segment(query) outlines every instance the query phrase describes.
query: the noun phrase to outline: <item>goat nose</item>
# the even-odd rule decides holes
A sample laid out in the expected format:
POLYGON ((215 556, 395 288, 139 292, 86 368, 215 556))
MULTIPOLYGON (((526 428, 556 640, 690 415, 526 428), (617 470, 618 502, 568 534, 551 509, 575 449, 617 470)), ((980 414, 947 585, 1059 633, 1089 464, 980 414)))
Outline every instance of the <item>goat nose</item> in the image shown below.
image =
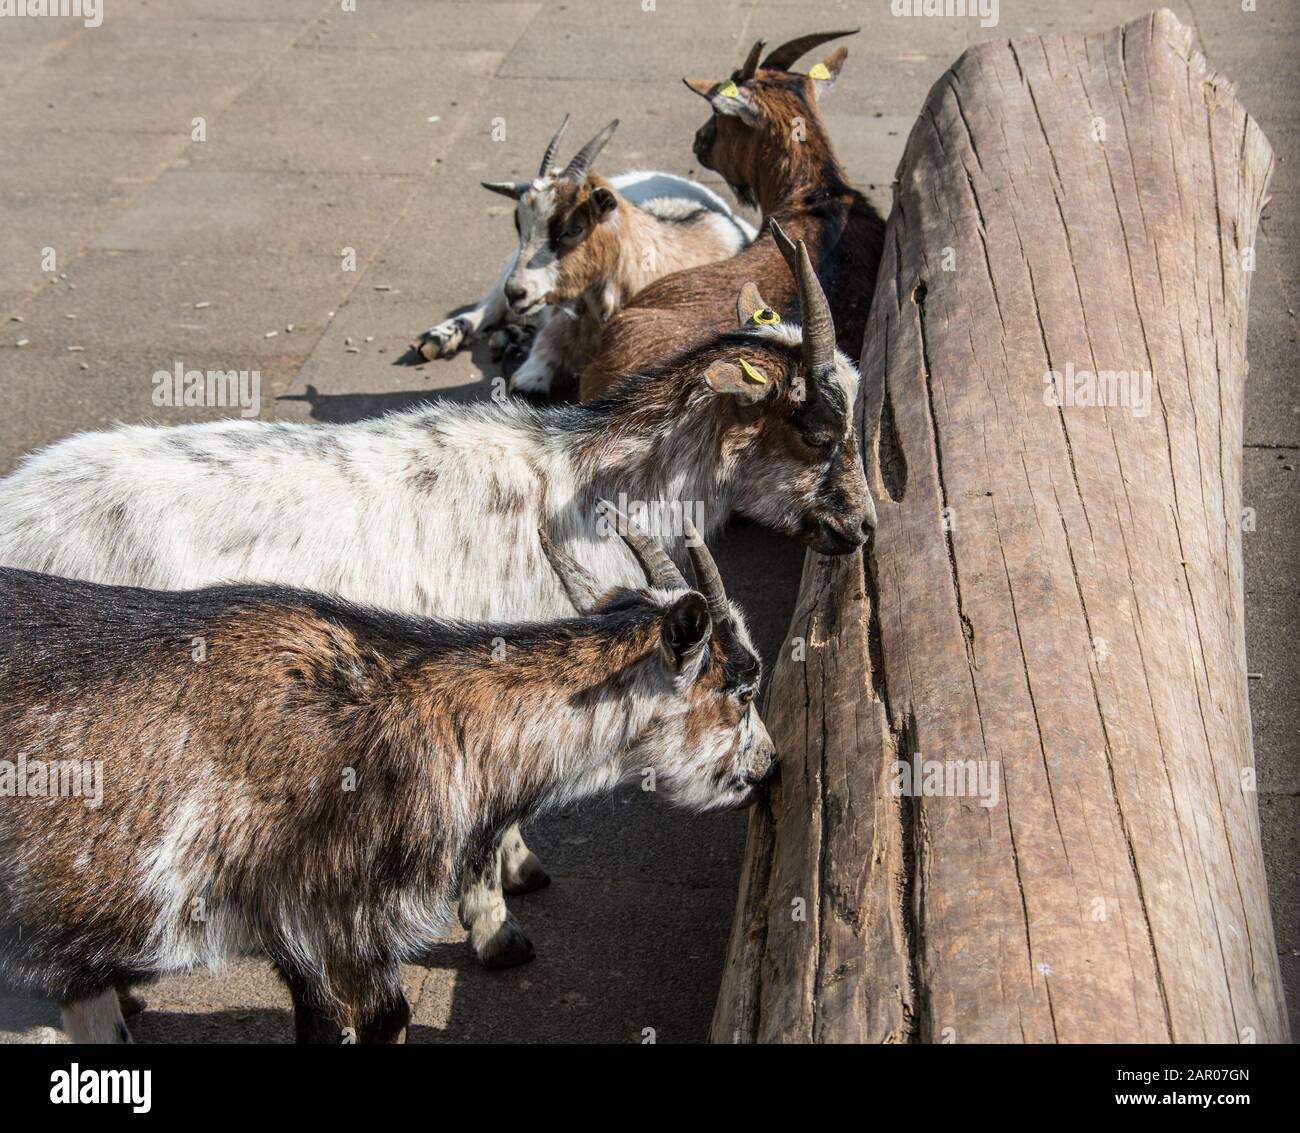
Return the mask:
POLYGON ((774 753, 768 766, 761 774, 753 774, 746 776, 746 781, 752 786, 758 787, 767 785, 777 778, 780 770, 779 760, 774 753))

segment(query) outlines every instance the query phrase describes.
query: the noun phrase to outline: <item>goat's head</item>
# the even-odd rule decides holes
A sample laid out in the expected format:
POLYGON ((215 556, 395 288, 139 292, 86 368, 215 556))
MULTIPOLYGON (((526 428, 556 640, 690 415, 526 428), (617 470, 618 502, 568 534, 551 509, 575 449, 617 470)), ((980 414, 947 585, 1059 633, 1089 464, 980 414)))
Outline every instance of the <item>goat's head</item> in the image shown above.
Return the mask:
MULTIPOLYGON (((817 102, 834 84, 848 51, 842 45, 803 75, 788 70, 803 55, 829 40, 856 33, 856 29, 803 36, 782 45, 759 61, 766 41, 756 41, 742 67, 727 80, 684 79, 686 86, 709 101, 713 115, 696 133, 693 148, 699 163, 721 175, 741 201, 750 205, 762 203, 756 199, 756 187, 782 166, 782 156, 791 153, 790 138, 794 122, 804 121, 806 131, 821 132, 817 102)), ((816 139, 810 133, 800 144, 816 139)))
POLYGON ((740 328, 706 347, 707 359, 692 359, 688 364, 703 369, 703 382, 722 416, 721 462, 731 470, 731 496, 735 509, 755 521, 797 537, 822 554, 844 554, 859 548, 877 520, 862 465, 852 419, 859 380, 856 365, 837 348, 830 309, 802 240, 795 246, 774 220, 771 231, 796 278, 803 324, 786 323, 765 303, 753 282, 743 286, 737 305, 740 328))
POLYGON ((631 670, 619 675, 624 688, 635 681, 633 695, 655 704, 653 713, 624 756, 625 765, 652 768, 656 790, 688 809, 703 811, 746 806, 778 771, 777 754, 756 706, 762 666, 740 611, 728 600, 716 564, 695 527, 685 520, 687 544, 696 582, 691 588, 665 550, 609 502, 599 502, 603 534, 621 537, 640 563, 649 585, 645 589, 603 588, 593 575, 540 533, 543 550, 578 612, 602 614, 634 626, 645 635, 646 651, 631 670))
POLYGON ((551 165, 569 119, 567 115, 545 151, 537 177, 531 181, 483 182, 486 189, 515 199, 515 225, 519 240, 518 255, 503 288, 511 310, 520 315, 534 314, 544 306, 578 297, 599 278, 604 259, 600 227, 615 214, 620 198, 604 179, 590 172, 591 165, 619 125, 616 118, 582 148, 562 170, 551 165))

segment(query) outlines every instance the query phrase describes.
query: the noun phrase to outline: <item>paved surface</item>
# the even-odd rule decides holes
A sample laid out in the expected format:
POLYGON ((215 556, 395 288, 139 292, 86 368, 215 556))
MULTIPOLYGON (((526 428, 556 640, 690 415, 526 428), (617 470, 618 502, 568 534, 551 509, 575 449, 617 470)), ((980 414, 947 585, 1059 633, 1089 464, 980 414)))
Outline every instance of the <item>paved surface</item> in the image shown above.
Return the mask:
MULTIPOLYGON (((985 31, 972 19, 891 19, 888 0, 660 1, 647 13, 639 0, 450 3, 437 0, 361 0, 351 15, 335 0, 109 0, 102 28, 59 19, 0 19, 0 474, 24 452, 77 430, 146 419, 180 422, 208 412, 155 410, 150 375, 174 367, 261 370, 264 418, 348 421, 440 394, 477 398, 494 370, 481 350, 415 369, 393 365, 411 335, 487 286, 513 241, 505 202, 481 192, 477 181, 529 174, 560 116, 574 112, 573 144, 617 114, 623 123, 600 164, 605 171, 651 166, 694 175, 689 139, 705 115, 679 76, 726 74, 758 34, 773 42, 812 30, 864 25, 826 110, 845 167, 884 210, 902 145, 929 86, 968 42, 1026 32, 1099 30, 1147 9, 1128 0, 1002 2, 999 26, 985 31), (355 248, 357 271, 342 271, 342 248, 355 248), (55 249, 55 271, 43 270, 43 248, 55 249), (194 118, 204 118, 206 140, 193 141, 194 118), (490 139, 498 117, 506 138, 490 139)), ((557 880, 549 890, 512 902, 540 952, 534 965, 497 975, 476 968, 458 938, 439 945, 406 975, 416 1012, 412 1040, 640 1041, 646 1027, 662 1042, 705 1037, 728 930, 744 830, 741 817, 688 820, 631 793, 544 822, 531 839, 557 880)), ((1300 904, 1296 900, 1300 621, 1296 599, 1300 402, 1295 386, 1297 202, 1294 52, 1300 40, 1300 5, 1263 0, 1254 14, 1233 3, 1182 0, 1169 6, 1198 28, 1210 61, 1231 75, 1279 154, 1252 299, 1245 500, 1258 514, 1247 548, 1248 634, 1265 848, 1290 1004, 1300 1003, 1300 904)), ((263 964, 248 961, 224 974, 165 979, 135 1029, 142 1041, 288 1041, 288 999, 263 964)), ((742 528, 723 545, 723 572, 756 621, 760 646, 770 659, 781 640, 803 553, 788 543, 742 528)), ((48 1005, 0 997, 0 1038, 49 1041, 57 1015, 48 1005)))

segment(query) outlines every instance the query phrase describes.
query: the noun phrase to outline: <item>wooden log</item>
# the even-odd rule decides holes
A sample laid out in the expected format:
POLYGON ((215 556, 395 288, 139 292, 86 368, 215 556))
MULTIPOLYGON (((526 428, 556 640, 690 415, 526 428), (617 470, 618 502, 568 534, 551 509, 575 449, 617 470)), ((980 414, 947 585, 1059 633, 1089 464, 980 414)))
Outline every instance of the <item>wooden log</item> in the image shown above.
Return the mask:
POLYGON ((881 520, 866 560, 807 557, 797 611, 768 695, 768 725, 783 757, 783 779, 769 810, 754 810, 713 1041, 1124 1042, 1285 1041, 1287 1026, 1259 840, 1245 662, 1240 514, 1246 319, 1254 236, 1273 162, 1268 142, 1171 13, 1162 11, 1099 35, 989 42, 967 51, 933 88, 903 155, 863 360, 862 445, 881 520), (897 760, 986 772, 984 781, 909 792, 897 760), (1136 374, 1108 380, 1090 404, 1086 374, 1136 374))

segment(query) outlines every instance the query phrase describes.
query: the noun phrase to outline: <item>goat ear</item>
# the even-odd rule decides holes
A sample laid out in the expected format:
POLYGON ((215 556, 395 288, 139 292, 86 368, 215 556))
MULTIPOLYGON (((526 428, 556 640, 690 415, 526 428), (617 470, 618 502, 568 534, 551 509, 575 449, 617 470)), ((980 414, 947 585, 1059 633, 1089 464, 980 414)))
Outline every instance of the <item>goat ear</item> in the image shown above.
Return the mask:
POLYGON ((596 210, 597 219, 603 219, 614 211, 617 207, 617 198, 612 190, 604 186, 599 186, 592 191, 591 199, 596 210))
POLYGON ((675 675, 684 672, 697 663, 702 649, 707 648, 712 632, 712 626, 706 600, 701 593, 690 591, 675 601, 666 611, 661 625, 660 642, 661 655, 670 672, 675 675))
POLYGON ((522 197, 529 187, 529 183, 524 181, 485 182, 481 182, 482 187, 492 192, 518 200, 522 197))
POLYGON ((761 116, 746 92, 737 86, 736 82, 730 80, 720 83, 711 80, 683 78, 683 82, 689 89, 709 101, 715 113, 739 117, 749 125, 753 126, 759 123, 761 116))
POLYGON ((820 63, 814 65, 809 72, 809 78, 813 80, 815 96, 819 102, 832 88, 840 73, 848 52, 846 47, 840 46, 820 63))
POLYGON ((724 84, 708 99, 716 114, 735 116, 739 118, 748 126, 757 126, 761 120, 761 115, 746 92, 733 83, 729 82, 724 84))
POLYGON ((747 281, 742 288, 737 301, 737 313, 739 325, 742 329, 754 323, 769 325, 780 321, 779 317, 763 299, 755 283, 747 281), (756 320, 755 315, 760 315, 756 320))
POLYGON ((712 364, 705 370, 704 377, 707 384, 715 394, 735 396, 748 405, 756 404, 769 396, 776 386, 764 372, 751 364, 746 369, 739 365, 724 361, 712 364))

